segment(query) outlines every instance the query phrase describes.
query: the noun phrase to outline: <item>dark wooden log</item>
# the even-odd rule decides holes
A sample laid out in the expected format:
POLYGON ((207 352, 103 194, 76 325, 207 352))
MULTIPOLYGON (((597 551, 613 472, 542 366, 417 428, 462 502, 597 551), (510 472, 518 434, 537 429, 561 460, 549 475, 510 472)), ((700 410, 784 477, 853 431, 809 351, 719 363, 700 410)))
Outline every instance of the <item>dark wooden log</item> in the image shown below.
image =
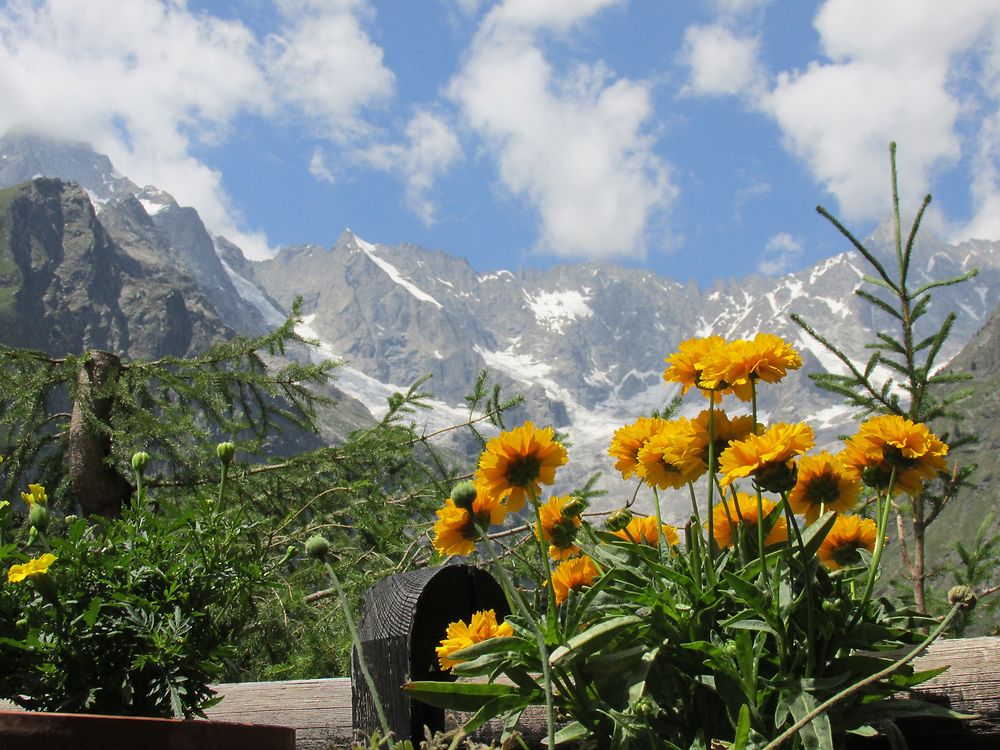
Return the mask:
POLYGON ((78 376, 77 393, 71 415, 67 448, 68 472, 72 487, 84 515, 118 516, 132 491, 131 484, 113 467, 105 462, 111 454, 110 417, 115 400, 107 395, 117 382, 123 368, 118 356, 109 352, 94 350, 88 353, 78 376))
MULTIPOLYGON (((474 611, 494 609, 499 621, 510 613, 503 591, 491 575, 480 569, 465 565, 448 565, 443 567, 410 571, 384 579, 371 588, 366 595, 363 615, 359 630, 362 651, 375 681, 377 691, 391 729, 397 739, 422 740, 425 725, 434 731, 445 727, 444 711, 409 699, 400 687, 409 680, 451 680, 450 674, 440 671, 435 649, 445 636, 448 624, 463 618, 467 623, 474 611)), ((374 701, 363 678, 355 649, 352 674, 353 690, 353 725, 356 730, 367 734, 380 728, 374 701)))

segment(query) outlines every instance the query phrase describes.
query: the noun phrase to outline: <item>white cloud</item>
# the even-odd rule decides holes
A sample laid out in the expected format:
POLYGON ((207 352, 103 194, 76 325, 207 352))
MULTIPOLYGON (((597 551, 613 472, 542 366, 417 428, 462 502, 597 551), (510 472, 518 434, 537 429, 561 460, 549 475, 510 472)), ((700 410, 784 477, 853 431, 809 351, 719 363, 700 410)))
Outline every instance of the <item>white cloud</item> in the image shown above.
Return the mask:
POLYGON ((497 27, 520 28, 526 30, 535 30, 543 27, 563 32, 578 23, 591 17, 599 11, 611 6, 623 4, 624 0, 545 0, 541 3, 537 0, 505 0, 490 12, 487 24, 497 27))
POLYGON ((0 133, 16 128, 91 143, 97 151, 108 154, 118 168, 139 184, 154 184, 172 193, 182 205, 194 205, 212 231, 226 235, 253 258, 270 254, 264 234, 250 231, 226 193, 220 175, 193 155, 196 146, 223 142, 239 117, 292 118, 303 115, 320 118, 325 135, 339 137, 364 129, 358 112, 392 91, 392 75, 382 66, 381 53, 368 39, 360 24, 367 7, 361 0, 283 1, 285 30, 262 43, 245 25, 190 10, 179 0, 9 0, 0 10, 0 133))
POLYGON ((757 267, 758 272, 768 275, 778 275, 790 270, 801 256, 803 250, 802 243, 787 233, 783 232, 772 237, 766 245, 757 267))
POLYGON ((765 82, 764 73, 758 59, 759 40, 753 37, 739 36, 722 25, 690 26, 685 33, 682 59, 689 69, 689 80, 682 90, 681 94, 706 95, 751 95, 760 91, 765 82))
POLYGON ((535 32, 542 28, 564 31, 614 2, 564 0, 542 3, 518 0, 497 5, 484 19, 462 70, 452 79, 448 91, 469 124, 498 161, 501 182, 511 192, 528 200, 539 214, 541 225, 540 249, 565 257, 601 258, 644 255, 646 230, 652 216, 675 196, 664 162, 653 152, 653 139, 647 130, 654 115, 648 84, 614 77, 604 64, 580 64, 561 75, 550 66, 535 32))
POLYGON ((336 182, 335 175, 328 165, 325 152, 320 147, 314 149, 309 161, 309 171, 311 175, 321 182, 326 182, 332 184, 336 182))
MULTIPOLYGON (((1000 18, 1000 6, 992 0, 971 0, 950 5, 945 13, 934 0, 889 0, 875 4, 862 0, 826 0, 814 21, 829 62, 813 62, 806 69, 779 73, 773 90, 759 99, 757 104, 780 124, 786 146, 838 200, 840 214, 845 220, 882 219, 890 208, 887 146, 891 139, 898 143, 903 205, 915 206, 928 189, 936 172, 955 165, 964 151, 960 123, 985 105, 995 110, 999 92, 983 90, 972 60, 985 54, 991 32, 995 41, 1000 18)), ((978 144, 986 162, 978 166, 979 204, 984 207, 993 205, 997 151, 978 144)))
POLYGON ((278 33, 269 35, 264 46, 264 64, 276 95, 316 122, 324 136, 340 140, 368 129, 359 114, 364 107, 389 97, 394 89, 394 75, 383 63, 383 51, 371 41, 361 24, 361 18, 369 12, 363 0, 280 0, 279 4, 285 16, 286 26, 278 33))
POLYGON ((410 121, 406 129, 406 143, 375 146, 359 154, 363 160, 380 169, 399 172, 406 185, 405 200, 408 207, 427 225, 434 223, 437 207, 430 194, 436 179, 446 172, 462 155, 462 148, 455 133, 441 117, 431 112, 420 111, 410 121))

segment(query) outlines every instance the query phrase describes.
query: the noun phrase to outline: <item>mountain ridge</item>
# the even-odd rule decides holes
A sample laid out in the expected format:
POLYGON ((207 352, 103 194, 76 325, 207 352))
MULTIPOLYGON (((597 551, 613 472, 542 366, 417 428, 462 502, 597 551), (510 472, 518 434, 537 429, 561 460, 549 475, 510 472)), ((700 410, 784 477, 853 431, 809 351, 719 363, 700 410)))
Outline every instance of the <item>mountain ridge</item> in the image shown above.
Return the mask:
MULTIPOLYGON (((809 372, 842 372, 842 364, 789 319, 792 312, 802 316, 857 361, 867 361, 866 343, 893 322, 854 294, 868 271, 854 251, 843 252, 802 270, 776 277, 758 275, 718 282, 704 289, 641 270, 605 264, 565 264, 546 269, 477 271, 463 258, 409 244, 391 246, 368 242, 346 229, 330 248, 314 244, 281 248, 273 259, 249 261, 235 245, 205 229, 193 208, 180 208, 169 195, 152 187, 138 189, 99 156, 88 169, 77 145, 65 159, 77 173, 108 191, 105 198, 86 185, 99 209, 94 214, 120 234, 130 230, 149 252, 185 268, 228 326, 243 333, 258 330, 284 317, 294 296, 303 297, 303 331, 321 342, 317 355, 348 359, 337 384, 379 416, 387 396, 430 373, 437 409, 413 417, 428 431, 465 416, 464 396, 483 368, 508 391, 524 393, 527 403, 508 418, 511 424, 526 418, 563 430, 573 443, 567 482, 581 485, 591 471, 610 469, 606 449, 615 428, 670 402, 679 389, 662 381, 665 359, 683 339, 711 334, 744 339, 762 330, 784 337, 802 353, 805 365, 779 386, 762 389, 759 409, 763 422, 808 420, 816 425, 820 443, 832 441, 853 420, 849 409, 810 382, 809 372)), ((951 247, 926 234, 918 238, 911 275, 914 282, 957 275, 976 265, 981 275, 958 288, 939 288, 924 322, 931 331, 952 308, 957 313, 953 338, 941 355, 942 364, 979 330, 1000 302, 1000 242, 972 241, 951 247)), ((0 138, 0 176, 15 173, 12 160, 39 167, 42 158, 27 158, 23 141, 9 154, 0 138)), ((880 258, 893 259, 892 234, 883 226, 866 241, 880 258)), ((705 404, 689 395, 680 413, 695 415, 705 404)), ((628 490, 606 473, 603 485, 615 496, 628 490)), ((45 149, 52 171, 60 171, 57 148, 45 149)))

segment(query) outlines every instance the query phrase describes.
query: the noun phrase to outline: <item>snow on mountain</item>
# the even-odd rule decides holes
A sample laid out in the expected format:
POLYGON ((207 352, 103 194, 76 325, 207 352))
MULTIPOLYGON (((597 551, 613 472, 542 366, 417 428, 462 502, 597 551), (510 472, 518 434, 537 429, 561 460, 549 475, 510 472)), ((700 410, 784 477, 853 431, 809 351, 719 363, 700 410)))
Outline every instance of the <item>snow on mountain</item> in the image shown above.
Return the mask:
MULTIPOLYGON (((115 171, 110 161, 80 144, 58 144, 21 136, 0 139, 0 185, 22 181, 37 173, 76 181, 105 206, 100 219, 143 241, 146 252, 161 252, 189 274, 232 329, 251 334, 282 322, 295 296, 302 296, 305 319, 299 331, 321 342, 316 355, 346 359, 336 385, 378 415, 385 414, 387 397, 430 373, 435 410, 412 415, 420 429, 433 430, 467 418, 464 397, 483 368, 510 394, 523 393, 526 403, 506 419, 511 426, 525 419, 554 426, 570 440, 570 464, 560 472, 560 493, 581 485, 593 471, 603 471, 610 506, 633 492, 613 475, 607 449, 614 429, 669 403, 679 388, 663 381, 664 359, 686 338, 716 334, 732 339, 769 331, 791 342, 803 355, 804 367, 761 393, 759 407, 763 419, 811 422, 822 444, 851 429, 851 414, 838 400, 814 387, 809 372, 845 372, 844 365, 790 319, 796 313, 843 350, 853 363, 865 363, 872 352, 866 346, 878 331, 894 332, 894 320, 854 294, 872 269, 853 251, 830 257, 808 269, 778 277, 753 276, 700 289, 643 271, 596 264, 557 266, 544 271, 478 273, 464 259, 410 245, 389 246, 364 240, 346 230, 333 247, 310 245, 283 248, 272 260, 250 262, 225 238, 211 236, 193 208, 182 207, 156 187, 139 188, 115 171)), ((910 289, 978 267, 980 276, 964 284, 939 288, 920 323, 919 338, 937 329, 951 311, 956 315, 950 338, 937 362, 942 367, 981 326, 1000 302, 1000 242, 972 241, 950 247, 925 234, 918 240, 909 279, 910 289)), ((895 264, 891 226, 884 225, 865 241, 876 257, 891 267, 895 264)), ((680 413, 693 416, 706 406, 694 393, 684 400, 680 413)))
MULTIPOLYGON (((686 338, 714 333, 728 338, 749 337, 760 331, 772 332, 792 342, 802 353, 806 365, 777 386, 762 390, 759 407, 762 418, 784 421, 806 419, 816 428, 821 444, 849 428, 851 413, 835 398, 813 387, 808 372, 845 372, 844 364, 790 320, 795 312, 840 346, 853 361, 864 363, 871 352, 864 347, 878 330, 891 330, 892 321, 853 294, 865 276, 863 261, 848 253, 829 258, 809 269, 779 277, 749 277, 704 291, 641 271, 598 265, 559 266, 545 271, 476 273, 464 260, 409 245, 394 247, 372 243, 346 232, 332 248, 287 248, 271 261, 254 264, 255 280, 271 298, 286 306, 294 294, 303 294, 310 328, 355 370, 380 383, 405 384, 431 372, 430 390, 456 414, 477 373, 485 367, 508 393, 524 393, 527 403, 508 422, 531 419, 564 432, 571 443, 569 464, 560 474, 561 491, 580 485, 592 471, 603 471, 611 505, 632 491, 611 475, 607 449, 614 429, 669 403, 679 389, 663 381, 664 359, 686 338)), ((914 287, 938 274, 957 274, 974 265, 982 270, 973 284, 939 289, 924 321, 926 331, 940 324, 950 309, 957 313, 952 341, 941 354, 942 365, 973 334, 1000 300, 1000 243, 969 243, 951 248, 929 238, 918 247, 912 273, 914 287)), ((395 384, 380 390, 367 381, 355 387, 346 380, 339 385, 377 412, 386 393, 403 388, 395 384)), ((705 402, 689 394, 679 412, 692 417, 705 407, 705 402)))

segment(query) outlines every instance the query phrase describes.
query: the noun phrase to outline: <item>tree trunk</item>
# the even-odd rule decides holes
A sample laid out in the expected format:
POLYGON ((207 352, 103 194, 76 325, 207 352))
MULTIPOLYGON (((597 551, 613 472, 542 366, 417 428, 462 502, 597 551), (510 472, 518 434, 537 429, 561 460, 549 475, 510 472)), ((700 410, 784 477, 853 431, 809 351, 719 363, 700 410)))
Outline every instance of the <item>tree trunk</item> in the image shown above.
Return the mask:
POLYGON ((67 450, 70 482, 83 514, 117 517, 132 491, 132 486, 106 459, 111 456, 112 447, 110 419, 115 397, 109 395, 121 374, 122 365, 119 357, 113 353, 96 350, 89 352, 78 376, 78 393, 72 409, 67 450))

